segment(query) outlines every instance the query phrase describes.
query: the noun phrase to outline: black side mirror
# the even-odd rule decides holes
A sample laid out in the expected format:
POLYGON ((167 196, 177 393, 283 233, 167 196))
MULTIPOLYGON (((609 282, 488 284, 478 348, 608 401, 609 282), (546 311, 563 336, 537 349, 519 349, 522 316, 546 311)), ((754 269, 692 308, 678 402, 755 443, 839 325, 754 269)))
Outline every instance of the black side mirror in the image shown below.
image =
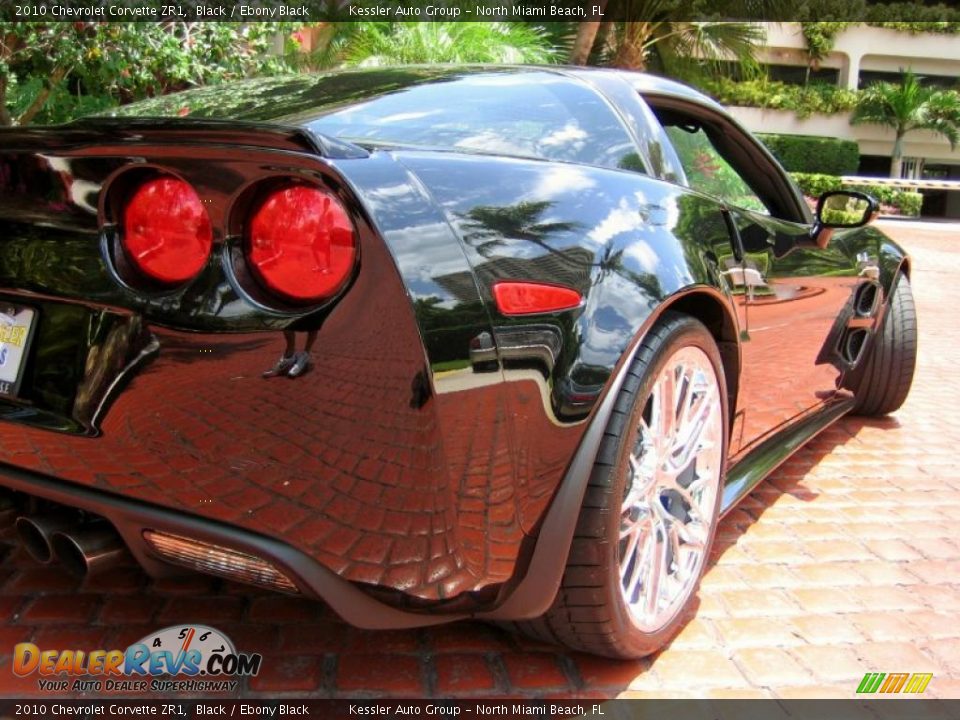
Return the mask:
POLYGON ((841 190, 824 192, 818 199, 814 224, 811 235, 818 246, 826 247, 834 230, 862 227, 873 221, 879 213, 879 204, 873 197, 862 192, 841 190))

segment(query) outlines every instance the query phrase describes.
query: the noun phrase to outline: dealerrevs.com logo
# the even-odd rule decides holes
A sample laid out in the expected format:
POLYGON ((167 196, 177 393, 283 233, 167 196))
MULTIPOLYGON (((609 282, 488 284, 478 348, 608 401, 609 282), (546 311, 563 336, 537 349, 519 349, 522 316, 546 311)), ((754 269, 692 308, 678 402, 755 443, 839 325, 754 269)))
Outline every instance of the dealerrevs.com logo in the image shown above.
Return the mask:
POLYGON ((235 690, 240 682, 233 678, 258 675, 262 661, 261 654, 238 653, 230 639, 220 631, 204 625, 169 626, 148 636, 124 649, 103 650, 43 649, 32 643, 19 643, 14 647, 13 672, 22 677, 38 674, 38 689, 47 691, 120 692, 211 692, 235 690))

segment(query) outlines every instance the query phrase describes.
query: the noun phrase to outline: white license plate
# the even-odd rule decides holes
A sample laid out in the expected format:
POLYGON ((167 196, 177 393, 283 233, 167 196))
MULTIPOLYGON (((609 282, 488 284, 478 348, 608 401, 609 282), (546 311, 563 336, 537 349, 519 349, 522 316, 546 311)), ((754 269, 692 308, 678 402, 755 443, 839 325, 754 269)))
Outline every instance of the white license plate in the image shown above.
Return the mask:
POLYGON ((0 396, 15 395, 18 390, 24 367, 32 329, 37 315, 32 308, 15 308, 0 302, 0 396))

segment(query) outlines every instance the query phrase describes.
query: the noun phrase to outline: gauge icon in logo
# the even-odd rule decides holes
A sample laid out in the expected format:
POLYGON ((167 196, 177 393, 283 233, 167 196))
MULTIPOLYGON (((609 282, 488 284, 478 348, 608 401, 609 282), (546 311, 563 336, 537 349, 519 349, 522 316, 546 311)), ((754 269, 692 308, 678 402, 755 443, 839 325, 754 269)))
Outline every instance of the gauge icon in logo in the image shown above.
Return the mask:
MULTIPOLYGON (((157 632, 147 635, 138 642, 146 647, 152 652, 169 652, 174 657, 185 657, 192 651, 200 654, 192 656, 210 659, 213 655, 232 656, 237 654, 232 641, 220 631, 209 626, 197 624, 169 626, 157 632)), ((207 674, 202 669, 199 674, 207 674)))

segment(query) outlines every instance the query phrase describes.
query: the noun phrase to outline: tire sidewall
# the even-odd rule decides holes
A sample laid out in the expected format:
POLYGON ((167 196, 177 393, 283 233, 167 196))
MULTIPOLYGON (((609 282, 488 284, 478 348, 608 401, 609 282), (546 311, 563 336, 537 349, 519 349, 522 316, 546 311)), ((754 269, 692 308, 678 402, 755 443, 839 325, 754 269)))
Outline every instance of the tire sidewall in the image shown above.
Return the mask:
POLYGON ((711 334, 699 321, 687 316, 672 315, 667 322, 674 327, 645 364, 639 357, 634 360, 633 368, 640 362, 644 365, 643 374, 634 396, 627 423, 618 443, 617 462, 611 473, 610 482, 610 516, 605 543, 609 549, 608 555, 607 589, 609 606, 613 611, 611 620, 625 655, 640 656, 656 651, 670 640, 688 619, 688 612, 696 597, 700 581, 708 563, 710 551, 716 532, 725 476, 729 429, 728 396, 720 353, 711 334), (707 540, 704 557, 690 596, 665 626, 658 631, 651 633, 641 630, 634 624, 628 607, 622 596, 619 581, 619 528, 620 508, 626 484, 628 459, 635 431, 654 383, 665 363, 678 349, 691 345, 702 350, 709 359, 716 375, 721 402, 722 424, 722 441, 721 468, 711 526, 707 540))

